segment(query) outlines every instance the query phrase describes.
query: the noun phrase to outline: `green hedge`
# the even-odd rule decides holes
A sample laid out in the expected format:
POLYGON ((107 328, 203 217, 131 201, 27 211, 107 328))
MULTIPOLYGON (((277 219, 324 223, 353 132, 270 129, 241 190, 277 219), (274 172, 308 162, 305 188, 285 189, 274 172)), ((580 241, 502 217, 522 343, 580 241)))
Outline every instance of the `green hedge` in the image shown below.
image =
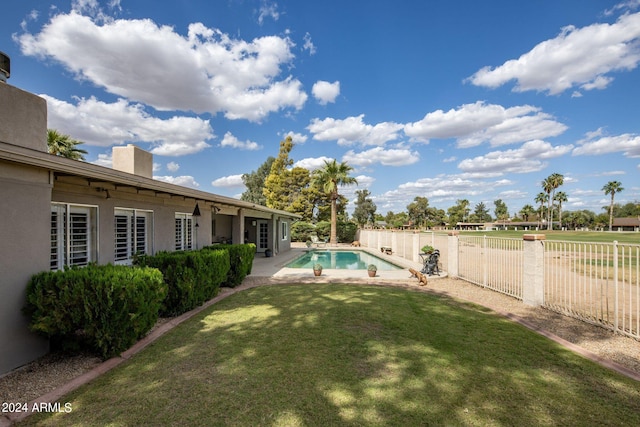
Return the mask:
POLYGON ((229 250, 210 250, 166 252, 160 252, 152 256, 140 256, 134 261, 138 265, 152 267, 160 270, 168 287, 168 293, 160 312, 161 316, 175 316, 186 312, 200 305, 217 295, 220 286, 226 282, 230 268, 230 261, 229 250))
POLYGON ((160 272, 152 268, 134 268, 126 266, 102 265, 91 265, 83 268, 71 268, 63 271, 43 272, 32 276, 27 287, 27 301, 24 312, 31 317, 31 329, 50 338, 53 348, 75 349, 86 347, 106 358, 113 356, 127 349, 150 330, 157 321, 160 307, 167 293, 167 287, 160 272))
POLYGON ((252 243, 248 244, 222 245, 216 245, 205 247, 204 250, 225 250, 229 252, 230 267, 224 286, 233 287, 240 285, 246 276, 251 273, 254 258, 256 251, 256 245, 252 243))

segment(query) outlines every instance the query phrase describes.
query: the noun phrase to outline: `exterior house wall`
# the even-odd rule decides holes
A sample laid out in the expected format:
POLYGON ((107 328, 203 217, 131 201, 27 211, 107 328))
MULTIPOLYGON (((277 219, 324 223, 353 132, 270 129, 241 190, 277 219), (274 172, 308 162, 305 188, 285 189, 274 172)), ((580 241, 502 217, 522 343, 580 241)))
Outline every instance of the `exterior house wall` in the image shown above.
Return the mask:
MULTIPOLYGON (((49 342, 28 330, 28 320, 21 312, 25 304, 26 286, 32 275, 50 269, 56 255, 60 255, 59 268, 67 254, 68 242, 58 234, 69 217, 69 211, 52 203, 73 205, 77 217, 92 219, 86 241, 93 239, 95 249, 90 260, 99 264, 114 263, 116 256, 116 209, 134 209, 152 213, 151 224, 145 220, 152 238, 149 253, 176 250, 176 214, 181 213, 191 217, 197 203, 201 216, 192 217, 193 249, 199 249, 222 238, 233 239, 233 243, 242 243, 247 234, 257 237, 252 221, 267 220, 269 224, 269 244, 275 253, 290 248, 290 243, 275 237, 279 232, 276 226, 283 217, 287 221, 296 215, 196 190, 156 181, 149 177, 152 161, 151 156, 132 146, 125 147, 124 158, 115 163, 126 163, 128 152, 134 152, 133 175, 116 167, 112 169, 47 154, 46 103, 43 99, 0 82, 0 232, 0 344, 0 376, 47 353, 49 349, 49 342), (93 207, 86 211, 83 206, 93 207)), ((80 255, 82 264, 87 261, 81 244, 73 255, 80 255)), ((119 241, 134 251, 127 236, 119 241)), ((127 234, 132 230, 125 219, 127 234)))
MULTIPOLYGON (((49 206, 51 194, 50 174, 46 170, 0 161, 0 243, 0 328, 0 374, 15 368, 48 352, 49 342, 28 330, 28 320, 22 314, 21 310, 25 303, 25 290, 27 282, 33 273, 48 269, 50 245, 50 210, 49 206)), ((40 151, 46 151, 46 100, 4 83, 0 83, 0 141, 40 151)))
POLYGON ((33 272, 47 270, 50 250, 50 210, 49 203, 51 191, 48 172, 36 169, 20 167, 0 162, 0 206, 0 239, 3 243, 0 247, 0 341, 0 374, 23 364, 25 358, 31 360, 48 353, 49 345, 47 340, 29 331, 28 320, 21 312, 26 300, 26 285, 33 272))

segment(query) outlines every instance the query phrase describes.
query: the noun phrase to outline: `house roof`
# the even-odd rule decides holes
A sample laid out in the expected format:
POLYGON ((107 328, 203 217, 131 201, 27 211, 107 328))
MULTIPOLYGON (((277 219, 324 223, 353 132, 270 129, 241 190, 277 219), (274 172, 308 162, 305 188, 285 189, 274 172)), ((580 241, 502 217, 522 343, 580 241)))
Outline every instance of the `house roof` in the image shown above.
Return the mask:
POLYGON ((624 218, 613 218, 613 224, 611 224, 615 227, 629 226, 633 226, 637 227, 640 226, 640 218, 636 217, 626 217, 624 218))
POLYGON ((60 175, 74 176, 87 179, 91 185, 98 186, 105 183, 120 186, 132 187, 141 190, 148 190, 157 193, 182 196, 217 205, 249 209, 299 220, 300 215, 232 198, 160 181, 81 161, 74 160, 52 155, 48 153, 11 144, 0 141, 0 159, 12 162, 46 169, 60 175))

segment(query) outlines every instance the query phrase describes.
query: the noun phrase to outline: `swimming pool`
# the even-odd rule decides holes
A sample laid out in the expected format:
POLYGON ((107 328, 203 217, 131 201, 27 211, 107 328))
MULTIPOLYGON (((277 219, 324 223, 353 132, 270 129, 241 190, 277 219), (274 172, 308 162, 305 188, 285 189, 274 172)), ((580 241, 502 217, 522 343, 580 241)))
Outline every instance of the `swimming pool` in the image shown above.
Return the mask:
POLYGON ((367 270, 368 264, 375 264, 379 270, 402 270, 403 268, 396 265, 376 256, 364 251, 336 250, 312 250, 292 261, 285 266, 288 268, 313 268, 314 264, 318 263, 322 265, 324 269, 367 270))

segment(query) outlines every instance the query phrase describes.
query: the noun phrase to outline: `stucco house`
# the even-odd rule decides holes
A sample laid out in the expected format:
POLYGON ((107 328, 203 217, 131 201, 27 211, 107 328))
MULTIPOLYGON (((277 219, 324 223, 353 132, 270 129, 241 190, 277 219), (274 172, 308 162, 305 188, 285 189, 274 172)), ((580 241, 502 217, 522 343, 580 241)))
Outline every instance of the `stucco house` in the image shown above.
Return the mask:
POLYGON ((290 225, 297 215, 210 193, 154 180, 152 176, 152 155, 132 145, 115 148, 113 152, 113 169, 47 154, 47 107, 44 99, 0 81, 0 217, 0 375, 48 353, 48 341, 28 331, 28 320, 22 313, 27 282, 32 275, 41 271, 60 269, 68 265, 85 265, 89 263, 129 263, 136 252, 151 254, 161 251, 197 249, 218 242, 254 242, 261 254, 268 250, 274 255, 290 249, 290 225))

